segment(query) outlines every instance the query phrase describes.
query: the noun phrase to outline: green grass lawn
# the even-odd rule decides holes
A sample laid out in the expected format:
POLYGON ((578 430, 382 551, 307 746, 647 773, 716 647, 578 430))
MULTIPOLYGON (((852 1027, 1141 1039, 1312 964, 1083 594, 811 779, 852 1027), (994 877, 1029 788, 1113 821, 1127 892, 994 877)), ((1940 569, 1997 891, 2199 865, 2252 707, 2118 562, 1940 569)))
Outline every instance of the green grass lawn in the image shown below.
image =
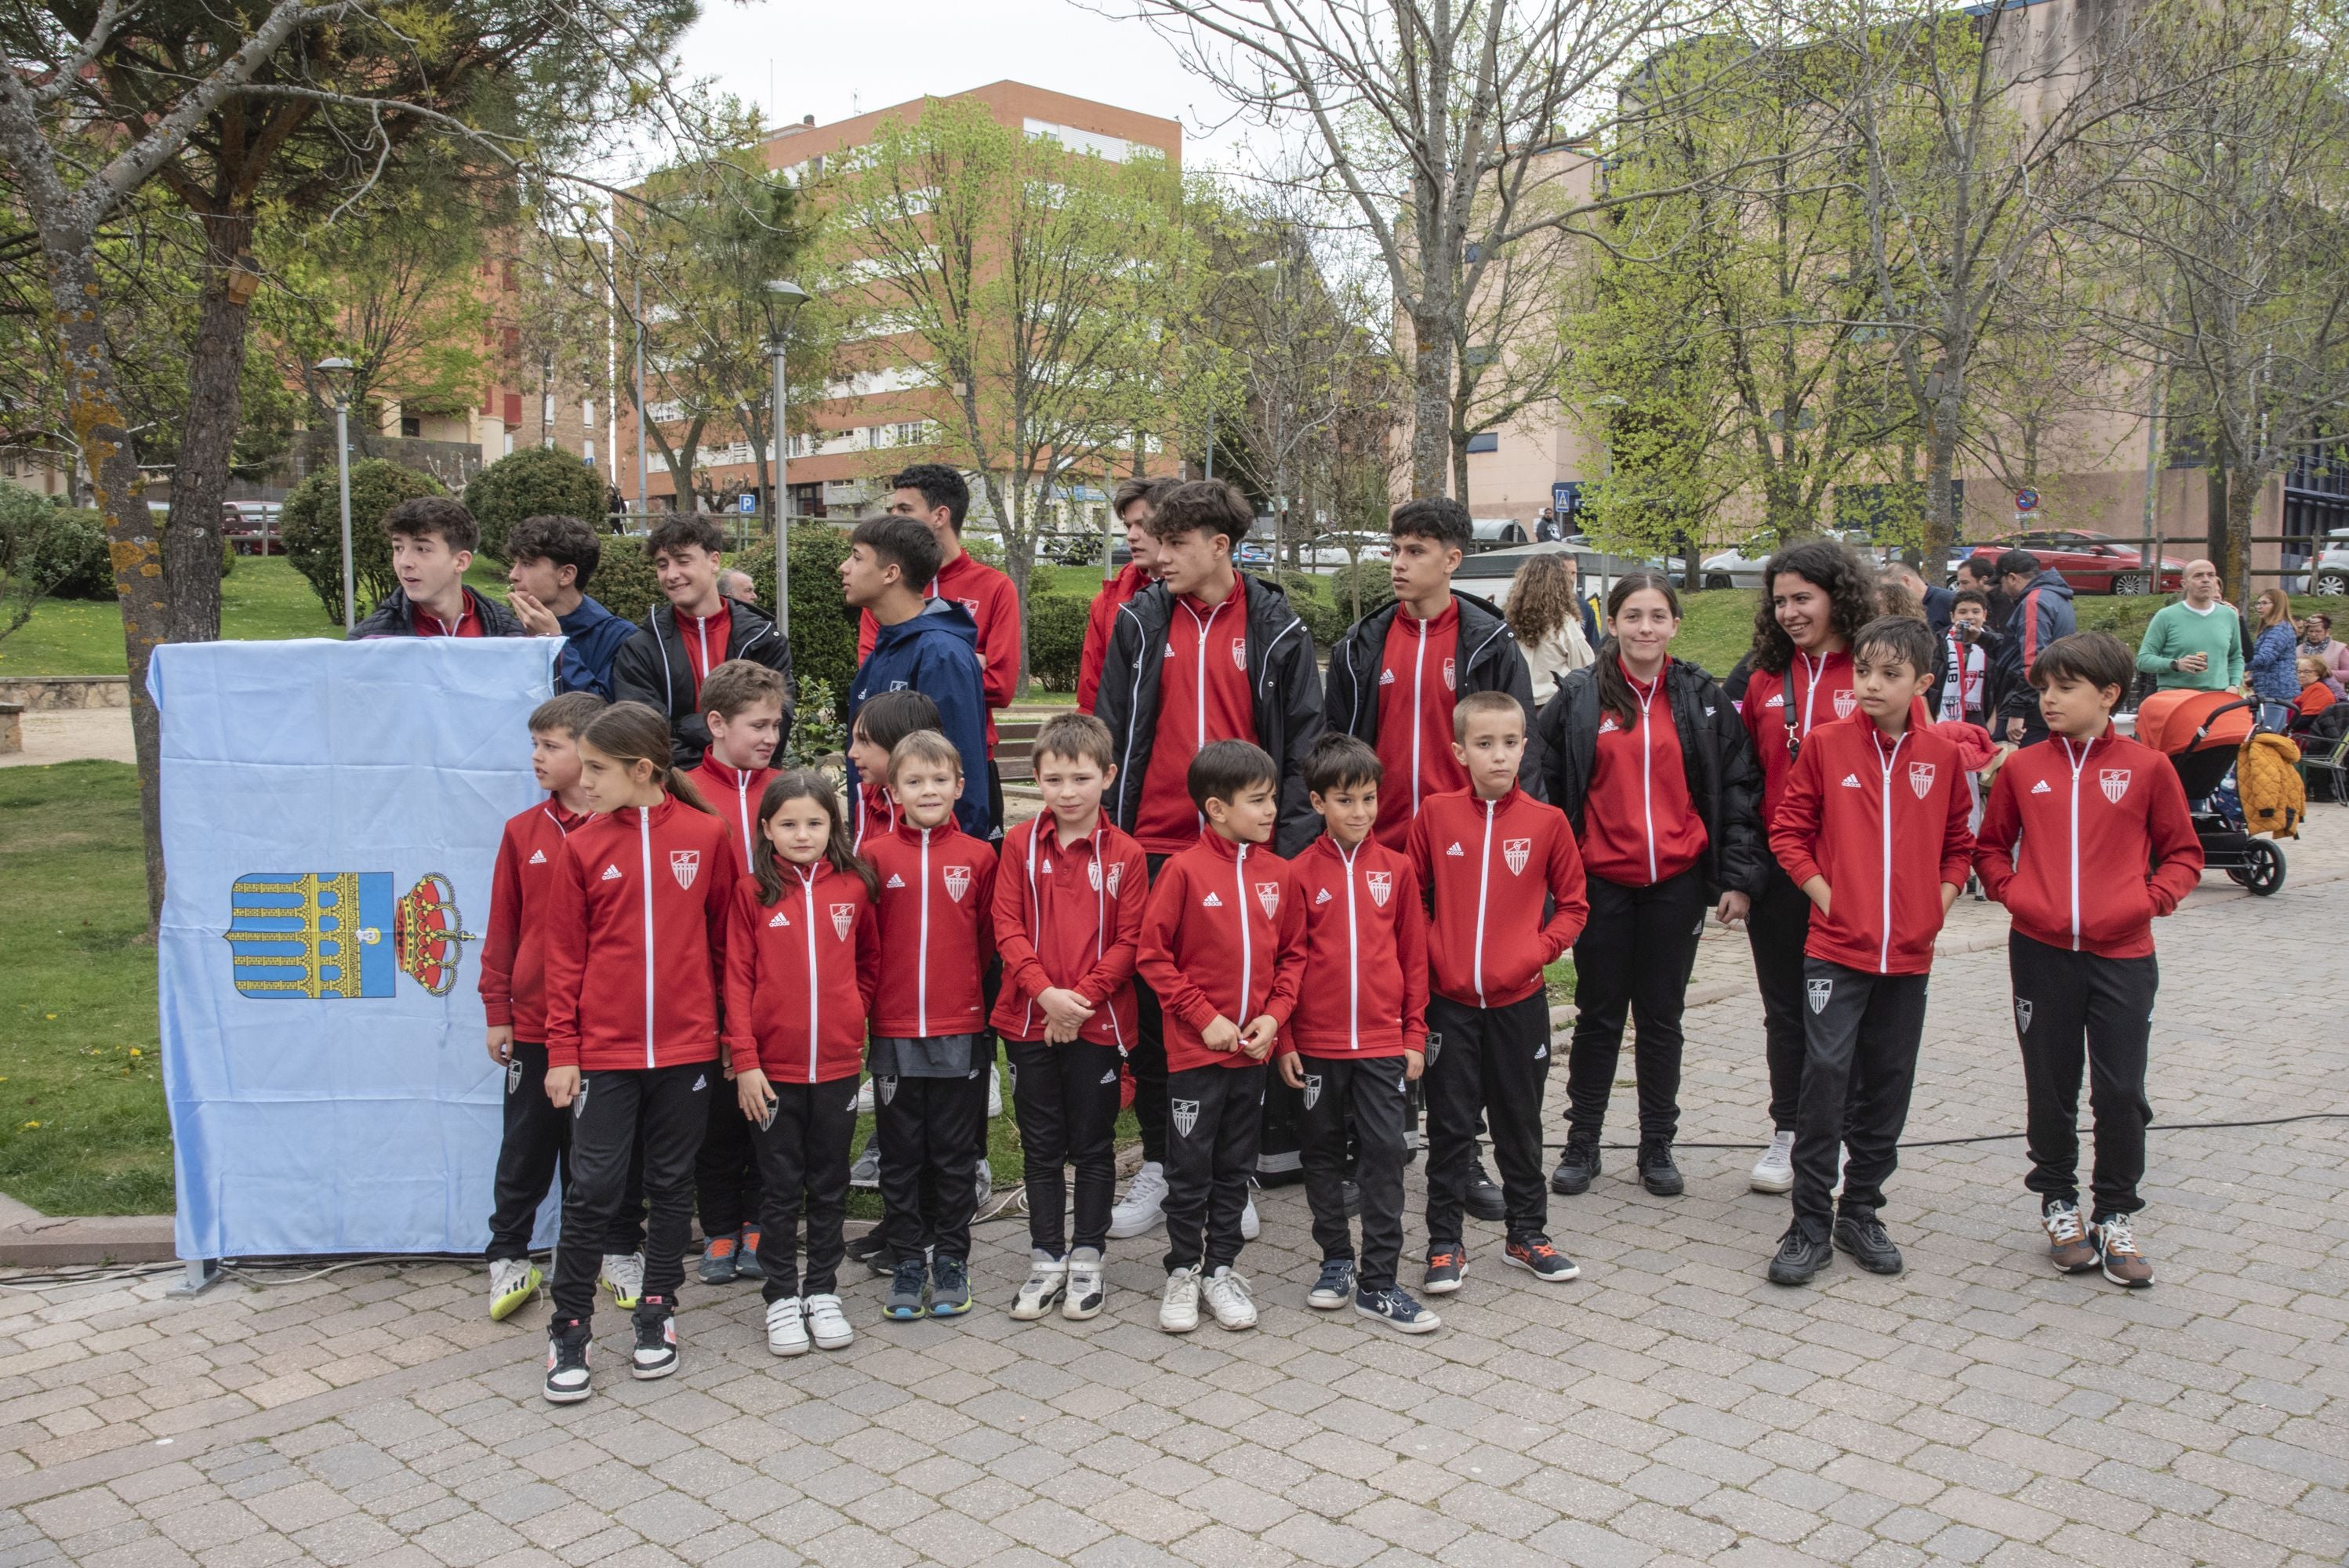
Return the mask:
POLYGON ((135 772, 124 764, 82 761, 0 769, 0 882, 10 893, 0 904, 0 1188, 49 1214, 168 1213, 172 1208, 171 1145, 158 1058, 155 949, 145 942, 145 898, 135 772))

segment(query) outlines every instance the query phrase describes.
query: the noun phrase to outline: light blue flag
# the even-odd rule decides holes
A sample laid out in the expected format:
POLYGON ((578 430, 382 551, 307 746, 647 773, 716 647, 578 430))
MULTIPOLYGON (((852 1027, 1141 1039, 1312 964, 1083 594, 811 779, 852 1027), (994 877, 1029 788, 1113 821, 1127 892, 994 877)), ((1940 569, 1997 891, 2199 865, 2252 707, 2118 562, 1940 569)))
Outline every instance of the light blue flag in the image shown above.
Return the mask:
MULTIPOLYGON (((478 958, 502 822, 540 798, 529 767, 528 714, 551 694, 557 639, 213 642, 159 647, 148 680, 161 714, 162 839, 168 880, 159 951, 161 1063, 175 1138, 178 1253, 190 1259, 329 1253, 477 1252, 486 1243, 504 1082, 486 1054, 478 958)), ((539 1221, 542 1238, 553 1233, 552 1202, 539 1221)))

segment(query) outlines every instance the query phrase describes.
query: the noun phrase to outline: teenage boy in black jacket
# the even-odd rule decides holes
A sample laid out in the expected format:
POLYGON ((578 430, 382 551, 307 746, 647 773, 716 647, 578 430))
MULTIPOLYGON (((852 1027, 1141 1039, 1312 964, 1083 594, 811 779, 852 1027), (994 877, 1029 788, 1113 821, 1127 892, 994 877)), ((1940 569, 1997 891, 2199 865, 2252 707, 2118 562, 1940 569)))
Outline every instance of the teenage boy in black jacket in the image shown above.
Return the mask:
POLYGON ((404 636, 503 637, 530 635, 530 632, 507 606, 464 585, 462 579, 479 545, 479 525, 462 504, 448 497, 419 497, 398 504, 384 514, 380 525, 391 542, 395 574, 400 583, 349 634, 351 640, 404 636))
POLYGON ((746 659, 775 670, 783 677, 786 700, 774 762, 779 767, 792 729, 792 666, 788 641, 779 628, 758 609, 724 597, 717 587, 722 536, 715 523, 703 515, 679 512, 657 524, 645 545, 667 604, 654 609, 616 655, 611 671, 615 700, 641 702, 668 716, 675 767, 684 770, 698 767, 710 740, 698 701, 699 686, 711 669, 730 659, 746 659))
MULTIPOLYGON (((1102 807, 1114 824, 1142 842, 1154 879, 1165 859, 1198 841, 1201 820, 1186 784, 1190 763, 1203 747, 1219 739, 1248 740, 1272 757, 1279 782, 1273 851, 1284 858, 1295 856, 1323 828, 1305 789, 1301 759, 1323 728, 1322 693, 1311 635, 1278 586, 1235 572, 1231 551, 1253 523, 1251 509, 1237 490, 1221 480, 1178 484, 1159 500, 1146 527, 1160 553, 1161 579, 1117 610, 1094 710, 1111 730, 1119 770, 1102 807)), ((1137 978, 1140 1037, 1128 1057, 1143 1148, 1144 1167, 1112 1215, 1112 1238, 1136 1237, 1161 1222, 1168 1122, 1163 1023, 1155 995, 1137 978)))

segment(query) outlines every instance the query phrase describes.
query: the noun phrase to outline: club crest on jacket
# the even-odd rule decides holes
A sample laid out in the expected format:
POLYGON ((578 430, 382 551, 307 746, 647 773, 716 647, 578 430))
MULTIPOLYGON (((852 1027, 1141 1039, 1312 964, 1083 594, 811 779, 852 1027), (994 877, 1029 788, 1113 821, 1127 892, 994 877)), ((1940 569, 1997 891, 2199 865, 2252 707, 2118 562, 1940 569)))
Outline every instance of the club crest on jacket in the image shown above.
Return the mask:
POLYGON ((1927 796, 1934 784, 1936 774, 1936 765, 1929 762, 1916 761, 1909 764, 1908 769, 1908 781, 1915 796, 1921 799, 1927 796))
POLYGON ((969 866, 950 866, 944 867, 942 875, 945 888, 950 899, 958 903, 968 891, 970 883, 971 874, 969 866))
POLYGON ((2102 769, 2099 773, 2099 783, 2108 800, 2117 804, 2126 795, 2132 773, 2127 769, 2102 769))
POLYGON ((833 903, 829 906, 831 917, 837 937, 845 941, 850 935, 855 915, 855 906, 853 903, 833 903))
POLYGON ((1365 873, 1366 886, 1376 906, 1383 909, 1392 891, 1392 876, 1390 871, 1372 871, 1365 873))
POLYGON ((1279 885, 1278 882, 1256 883, 1256 891, 1260 903, 1268 919, 1276 918, 1279 899, 1279 885))
POLYGON ((1247 665, 1247 649, 1245 637, 1233 637, 1230 643, 1231 655, 1235 667, 1244 672, 1247 665))
POLYGON ((680 888, 689 890, 698 877, 700 857, 699 851, 692 850, 674 850, 669 852, 669 867, 680 888))
POLYGON ((1833 697, 1833 707, 1838 719, 1847 718, 1857 709, 1857 697, 1853 691, 1847 689, 1836 692, 1833 697))
POLYGON ((1455 672, 1455 658, 1448 655, 1443 662, 1442 674, 1446 691, 1456 691, 1455 672))
POLYGON ((1521 874, 1529 861, 1531 842, 1528 837, 1504 840, 1504 859, 1512 874, 1521 874))

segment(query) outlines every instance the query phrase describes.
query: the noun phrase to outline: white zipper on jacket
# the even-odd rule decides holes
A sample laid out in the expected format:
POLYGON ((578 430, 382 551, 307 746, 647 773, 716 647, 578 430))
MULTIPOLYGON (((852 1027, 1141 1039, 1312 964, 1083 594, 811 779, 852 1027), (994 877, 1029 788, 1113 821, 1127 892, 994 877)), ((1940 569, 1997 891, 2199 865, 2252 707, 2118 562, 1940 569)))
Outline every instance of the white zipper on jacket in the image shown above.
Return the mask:
POLYGON ((2073 951, 2081 949, 2081 917, 2079 842, 2080 838, 2079 802, 2080 781, 2085 764, 2093 750, 2093 738, 2075 758, 2068 737, 2059 737, 2072 768, 2072 782, 2070 802, 2070 842, 2069 851, 2071 931, 2073 951))
POLYGON ((1640 697, 1641 711, 1643 819, 1645 826, 1645 839, 1651 887, 1658 882, 1652 810, 1651 769, 1652 720, 1651 703, 1666 675, 1661 671, 1647 691, 1640 693, 1637 681, 1630 679, 1627 670, 1627 682, 1640 697))
POLYGON ((919 884, 920 888, 916 973, 917 976, 917 1033, 922 1037, 929 1037, 926 1013, 926 978, 930 889, 928 872, 928 852, 931 830, 921 830, 919 884))
MULTIPOLYGON (((1233 595, 1227 595, 1225 600, 1212 607, 1203 622, 1189 604, 1181 605, 1195 622, 1195 725, 1194 756, 1208 743, 1206 735, 1206 678, 1207 639, 1215 620, 1222 609, 1230 603, 1233 595)), ((1200 831, 1206 831, 1206 820, 1201 813, 1197 824, 1200 831)))
POLYGON ((700 648, 702 675, 700 678, 706 680, 708 671, 713 667, 710 663, 707 639, 707 617, 697 617, 697 639, 700 648))
POLYGON ((552 811, 542 806, 542 812, 553 825, 556 827, 561 837, 567 840, 567 830, 559 819, 552 811))
MULTIPOLYGON (((1030 918, 1031 940, 1038 947, 1040 959, 1041 921, 1036 867, 1036 841, 1040 834, 1042 823, 1051 820, 1048 814, 1030 820, 1031 830, 1026 856, 1026 871, 1030 901, 1030 918)), ((1032 996, 1028 1002, 1023 1012, 1022 1035, 1031 1034, 1035 1000, 1032 996)))
POLYGON ((736 769, 737 773, 738 804, 738 816, 742 833, 746 868, 755 863, 752 853, 752 815, 747 799, 747 788, 750 772, 736 769))
MULTIPOLYGON (((1417 647, 1414 658, 1413 687, 1411 721, 1412 748, 1411 815, 1414 820, 1419 813, 1423 777, 1422 768, 1423 709, 1422 706, 1424 655, 1428 640, 1428 621, 1419 620, 1417 647)), ((1351 892, 1351 863, 1348 861, 1350 899, 1351 892)))
POLYGON ((1891 874, 1891 784, 1899 749, 1908 737, 1906 732, 1896 740, 1889 758, 1883 752, 1880 731, 1871 724, 1871 738, 1878 756, 1881 776, 1881 793, 1880 797, 1882 920, 1879 951, 1879 974, 1889 974, 1889 950, 1891 922, 1892 879, 1891 874))
POLYGON ((1243 960, 1237 1021, 1243 1034, 1250 1021, 1247 1016, 1252 979, 1252 949, 1249 939, 1249 923, 1245 861, 1248 844, 1238 844, 1235 859, 1237 907, 1243 953, 1243 960))
MULTIPOLYGON (((1803 709, 1800 738, 1806 739, 1814 725, 1816 686, 1823 677, 1828 656, 1823 656, 1814 665, 1810 655, 1797 649, 1797 656, 1803 659, 1808 678, 1803 709)), ((1791 679, 1788 683, 1788 695, 1791 699, 1791 679)))
POLYGON ((1360 956, 1357 927, 1354 868, 1361 848, 1359 842, 1351 854, 1337 847, 1332 840, 1332 849, 1338 855, 1346 870, 1346 895, 1349 940, 1349 963, 1348 966, 1350 1026, 1350 1049, 1358 1051, 1360 1047, 1359 1026, 1359 989, 1360 956))
POLYGON ((656 993, 655 935, 652 892, 652 860, 649 839, 649 808, 639 807, 639 816, 644 951, 646 1063, 647 1070, 655 1068, 655 996, 656 993))
MULTIPOLYGON (((1147 660, 1146 644, 1139 644, 1140 634, 1144 629, 1140 616, 1132 609, 1133 600, 1118 607, 1117 614, 1133 618, 1137 625, 1139 651, 1134 664, 1126 717, 1127 731, 1124 749, 1118 772, 1118 789, 1121 801, 1127 788, 1139 788, 1133 780, 1132 766, 1133 741, 1140 727, 1136 721, 1143 669, 1147 660)), ((1140 797, 1138 793, 1134 796, 1135 807, 1129 821, 1138 817, 1140 797)))
POLYGON ((1480 1008, 1486 1006, 1482 973, 1482 954, 1485 931, 1486 900, 1489 882, 1490 855, 1495 801, 1485 801, 1485 814, 1475 926, 1472 976, 1480 1008))
POLYGON ((812 1086, 817 1081, 820 975, 815 923, 815 903, 812 893, 813 875, 808 871, 797 871, 802 882, 808 964, 809 1027, 808 1081, 812 1086))
MULTIPOLYGON (((1095 873, 1097 912, 1096 925, 1096 964, 1104 954, 1108 873, 1102 860, 1102 824, 1099 819, 1091 841, 1095 873)), ((1101 1006, 1108 1011, 1112 1036, 1123 1058, 1127 1053, 1127 1047, 1114 1012, 1113 997, 1105 997, 1101 1006)))

